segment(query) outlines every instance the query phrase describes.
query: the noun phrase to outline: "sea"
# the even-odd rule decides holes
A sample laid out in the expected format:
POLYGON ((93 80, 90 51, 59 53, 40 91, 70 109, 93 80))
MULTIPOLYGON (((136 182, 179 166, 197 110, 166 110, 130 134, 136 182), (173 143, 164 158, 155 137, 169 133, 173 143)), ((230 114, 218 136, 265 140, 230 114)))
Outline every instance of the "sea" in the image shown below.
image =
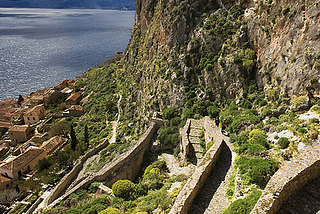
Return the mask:
POLYGON ((66 79, 74 79, 85 71, 114 55, 125 50, 129 41, 131 29, 134 23, 134 11, 123 11, 92 9, 30 9, 0 8, 0 100, 11 98, 18 98, 19 95, 26 95, 33 91, 53 86, 66 79))

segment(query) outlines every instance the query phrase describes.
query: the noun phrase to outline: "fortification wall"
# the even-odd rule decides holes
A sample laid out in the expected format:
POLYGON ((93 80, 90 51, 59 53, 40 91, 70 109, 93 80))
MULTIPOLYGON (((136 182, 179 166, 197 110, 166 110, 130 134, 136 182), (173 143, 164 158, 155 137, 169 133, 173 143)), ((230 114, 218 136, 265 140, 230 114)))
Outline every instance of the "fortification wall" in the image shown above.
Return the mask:
POLYGON ((111 187, 113 183, 120 179, 126 179, 133 180, 137 175, 140 169, 141 164, 143 160, 144 153, 149 147, 153 136, 156 131, 162 124, 162 120, 153 120, 150 125, 150 126, 144 134, 138 141, 130 150, 125 153, 120 155, 116 160, 106 165, 98 172, 89 174, 89 176, 63 195, 51 203, 48 208, 52 207, 57 204, 62 200, 63 200, 73 193, 80 189, 88 187, 91 183, 96 181, 100 182, 104 182, 107 186, 111 187))
POLYGON ((295 159, 287 163, 280 168, 273 176, 268 183, 260 198, 254 208, 251 212, 251 214, 261 214, 266 213, 270 214, 277 213, 283 203, 288 200, 289 197, 295 195, 299 189, 306 185, 309 182, 320 176, 320 144, 312 149, 301 154, 295 159))
POLYGON ((108 140, 105 140, 103 143, 95 147, 89 151, 89 152, 82 156, 78 162, 68 174, 64 176, 53 190, 47 199, 46 203, 49 204, 54 200, 60 196, 67 188, 78 174, 81 170, 83 166, 83 163, 91 156, 97 153, 108 146, 109 144, 108 140))
POLYGON ((223 143, 224 143, 223 136, 220 130, 216 126, 215 128, 214 122, 209 119, 207 116, 205 119, 204 125, 206 140, 210 141, 214 138, 215 142, 207 152, 201 162, 196 168, 194 173, 188 180, 179 194, 169 214, 187 214, 189 209, 207 177, 208 177, 211 171, 219 158, 223 143))

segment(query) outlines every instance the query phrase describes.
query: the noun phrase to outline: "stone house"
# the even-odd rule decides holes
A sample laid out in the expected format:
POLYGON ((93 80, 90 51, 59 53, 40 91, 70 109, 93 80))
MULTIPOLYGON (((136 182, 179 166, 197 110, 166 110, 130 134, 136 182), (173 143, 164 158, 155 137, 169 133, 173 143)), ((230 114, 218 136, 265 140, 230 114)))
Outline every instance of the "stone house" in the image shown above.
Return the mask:
POLYGON ((43 105, 38 105, 32 108, 24 114, 24 118, 25 124, 32 125, 30 124, 34 124, 40 121, 40 120, 45 118, 46 114, 46 113, 45 109, 43 105))
POLYGON ((75 117, 81 116, 83 111, 83 107, 79 105, 73 105, 71 106, 67 109, 63 111, 63 116, 66 117, 72 116, 75 117))
POLYGON ((31 147, 23 153, 4 163, 0 165, 0 173, 2 177, 3 178, 7 178, 2 180, 1 181, 0 186, 0 190, 5 189, 10 187, 10 185, 8 185, 8 180, 14 181, 19 179, 19 177, 28 172, 32 170, 34 166, 37 161, 46 157, 46 154, 43 149, 35 147, 31 147))
POLYGON ((46 155, 50 155, 56 151, 62 146, 63 146, 67 139, 63 138, 59 136, 55 136, 44 142, 40 148, 42 148, 46 154, 46 155))
POLYGON ((3 122, 12 122, 13 120, 14 112, 15 111, 11 110, 5 108, 1 108, 3 109, 0 109, 0 121, 3 122))
POLYGON ((71 107, 73 105, 78 105, 81 99, 81 94, 77 93, 74 93, 70 95, 65 101, 67 107, 71 107))
POLYGON ((10 139, 11 139, 12 145, 10 146, 16 146, 18 143, 26 141, 30 138, 31 138, 33 129, 28 125, 15 125, 8 130, 10 139))

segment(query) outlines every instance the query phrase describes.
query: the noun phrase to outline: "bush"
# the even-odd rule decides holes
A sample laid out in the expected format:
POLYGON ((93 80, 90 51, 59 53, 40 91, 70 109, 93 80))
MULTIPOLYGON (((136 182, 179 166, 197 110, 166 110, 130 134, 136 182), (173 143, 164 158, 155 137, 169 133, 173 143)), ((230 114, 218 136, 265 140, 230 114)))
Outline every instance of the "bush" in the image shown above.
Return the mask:
POLYGON ((314 84, 318 82, 317 78, 311 78, 310 81, 311 84, 314 84))
POLYGON ((110 207, 106 209, 101 211, 102 212, 97 213, 100 214, 121 214, 121 211, 119 209, 115 208, 112 208, 110 207))
POLYGON ((237 161, 236 159, 236 164, 239 169, 242 176, 243 180, 250 184, 255 184, 259 186, 262 190, 264 188, 271 177, 276 171, 278 168, 278 166, 274 161, 270 160, 266 160, 261 158, 257 158, 247 159, 249 158, 240 157, 237 161))
POLYGON ((158 132, 158 138, 161 144, 165 145, 169 145, 173 146, 178 145, 180 140, 179 135, 178 127, 174 126, 170 126, 172 127, 163 128, 159 129, 158 132))
POLYGON ((220 109, 214 105, 207 107, 207 111, 210 118, 212 119, 218 116, 220 111, 220 109))
POLYGON ((266 148, 259 144, 252 144, 246 143, 248 144, 244 144, 238 149, 237 153, 241 155, 258 156, 264 151, 266 150, 266 148))
POLYGON ((281 149, 284 149, 288 147, 290 143, 291 142, 287 139, 289 138, 283 137, 282 137, 278 140, 278 144, 281 149))
POLYGON ((268 149, 267 136, 264 131, 257 129, 255 129, 253 130, 249 133, 249 143, 255 144, 259 144, 264 147, 268 149))
POLYGON ((119 180, 113 184, 112 187, 113 194, 118 197, 120 197, 126 200, 129 200, 133 198, 133 195, 135 191, 135 184, 129 180, 119 180))
POLYGON ((177 108, 175 107, 169 107, 167 108, 166 108, 162 111, 163 115, 163 119, 167 119, 169 120, 175 117, 178 117, 179 116, 179 112, 177 108))
POLYGON ((253 190, 251 194, 243 199, 240 199, 233 202, 223 213, 224 214, 249 214, 260 197, 262 192, 257 190, 253 190))

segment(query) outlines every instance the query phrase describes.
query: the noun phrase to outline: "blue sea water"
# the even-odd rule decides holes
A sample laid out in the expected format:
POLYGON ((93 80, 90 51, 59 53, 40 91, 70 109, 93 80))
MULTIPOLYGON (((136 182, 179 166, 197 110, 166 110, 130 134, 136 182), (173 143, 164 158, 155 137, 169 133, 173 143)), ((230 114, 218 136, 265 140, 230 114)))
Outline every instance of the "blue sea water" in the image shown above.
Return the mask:
POLYGON ((134 11, 91 10, 89 9, 14 9, 0 8, 0 100, 8 98, 18 98, 19 94, 24 95, 42 88, 53 86, 66 79, 73 79, 91 67, 100 63, 120 51, 124 51, 130 38, 130 32, 134 22, 134 11))

